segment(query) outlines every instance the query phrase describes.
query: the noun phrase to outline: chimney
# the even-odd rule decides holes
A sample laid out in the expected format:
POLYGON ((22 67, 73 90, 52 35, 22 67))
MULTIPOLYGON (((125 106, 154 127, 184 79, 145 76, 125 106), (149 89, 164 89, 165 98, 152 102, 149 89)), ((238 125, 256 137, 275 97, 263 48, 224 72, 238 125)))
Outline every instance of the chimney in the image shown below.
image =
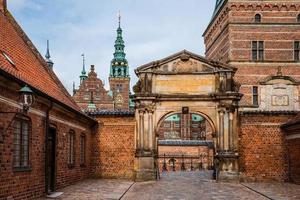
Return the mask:
POLYGON ((0 0, 0 12, 4 12, 3 13, 7 10, 7 4, 6 0, 0 0))

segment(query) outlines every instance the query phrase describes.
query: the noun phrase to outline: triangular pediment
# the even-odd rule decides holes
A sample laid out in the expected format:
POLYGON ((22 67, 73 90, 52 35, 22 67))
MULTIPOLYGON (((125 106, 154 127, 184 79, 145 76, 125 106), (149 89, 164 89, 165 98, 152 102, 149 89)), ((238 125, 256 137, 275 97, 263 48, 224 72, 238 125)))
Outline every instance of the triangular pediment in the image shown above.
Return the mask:
POLYGON ((134 71, 138 74, 143 73, 170 74, 183 74, 204 73, 214 73, 220 71, 235 71, 235 68, 216 62, 208 60, 201 56, 185 50, 178 53, 172 55, 163 59, 149 63, 138 68, 134 71))

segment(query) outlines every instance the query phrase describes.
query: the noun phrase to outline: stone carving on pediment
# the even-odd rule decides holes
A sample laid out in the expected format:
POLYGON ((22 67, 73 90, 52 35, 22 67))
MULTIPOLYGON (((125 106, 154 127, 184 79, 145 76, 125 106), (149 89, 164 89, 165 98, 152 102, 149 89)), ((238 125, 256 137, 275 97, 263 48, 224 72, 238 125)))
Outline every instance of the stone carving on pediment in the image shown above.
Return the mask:
POLYGON ((133 87, 133 91, 136 93, 140 93, 141 91, 141 82, 139 79, 138 81, 133 87))
POLYGON ((169 69, 167 70, 169 71, 178 73, 187 72, 191 72, 189 73, 198 72, 202 72, 211 71, 211 69, 203 64, 191 59, 185 61, 179 60, 174 61, 171 65, 171 67, 166 67, 164 66, 163 70, 169 69))

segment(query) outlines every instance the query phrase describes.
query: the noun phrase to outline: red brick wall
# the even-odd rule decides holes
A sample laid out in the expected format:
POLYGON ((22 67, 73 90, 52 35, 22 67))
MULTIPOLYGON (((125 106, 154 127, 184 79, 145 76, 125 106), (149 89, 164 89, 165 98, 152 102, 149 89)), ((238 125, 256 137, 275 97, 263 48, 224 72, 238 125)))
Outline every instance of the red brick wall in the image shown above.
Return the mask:
POLYGON ((271 2, 257 1, 233 1, 227 3, 208 28, 204 34, 204 38, 206 49, 206 58, 211 59, 218 60, 226 63, 238 68, 234 79, 242 85, 240 92, 244 94, 240 105, 252 105, 252 86, 256 86, 269 75, 276 75, 277 67, 282 67, 282 73, 299 81, 300 70, 298 68, 300 63, 294 61, 294 41, 300 41, 300 37, 299 33, 300 29, 299 25, 294 25, 297 21, 297 16, 300 12, 300 2, 290 2, 282 0, 275 0, 271 2), (264 41, 264 61, 252 61, 251 41, 264 41), (261 14, 262 18, 261 23, 254 23, 255 14, 261 14))
POLYGON ((290 172, 289 177, 291 182, 293 182, 297 184, 300 184, 300 138, 295 139, 287 140, 288 145, 289 159, 289 168, 290 172))
POLYGON ((240 164, 241 180, 262 181, 282 181, 287 180, 287 152, 285 138, 280 129, 280 125, 286 122, 286 121, 293 116, 281 116, 245 115, 240 118, 239 142, 240 164))
MULTIPOLYGON (((33 107, 39 112, 44 112, 39 114, 28 111, 27 116, 31 119, 32 125, 29 144, 29 154, 30 170, 26 171, 13 171, 13 129, 10 124, 11 124, 15 114, 0 113, 0 200, 5 199, 8 197, 12 197, 15 199, 33 199, 45 195, 45 117, 43 114, 46 110, 46 106, 40 102, 46 102, 41 96, 36 96, 37 101, 33 107)), ((50 116, 60 120, 50 120, 50 124, 56 127, 57 135, 57 149, 56 154, 57 158, 56 173, 56 183, 57 189, 59 189, 90 176, 91 150, 91 129, 87 124, 80 120, 80 117, 76 118, 74 117, 75 115, 64 110, 60 107, 54 105, 53 109, 50 113, 50 116), (75 142, 75 158, 76 156, 74 168, 68 168, 68 149, 67 134, 70 129, 74 130, 76 135, 75 142), (86 167, 80 167, 79 153, 80 149, 79 142, 80 135, 83 131, 86 136, 86 167), (84 131, 79 128, 75 128, 78 126, 87 129, 84 131), (68 124, 73 123, 76 127, 68 124)), ((3 101, 3 97, 16 101, 18 100, 17 85, 10 82, 6 82, 9 87, 1 84, 0 85, 0 112, 14 111, 21 111, 16 108, 3 101)), ((1 79, 0 83, 5 82, 1 79)))
POLYGON ((93 172, 96 177, 110 178, 134 179, 134 165, 135 151, 134 142, 135 122, 135 118, 132 116, 128 117, 108 116, 100 116, 96 118, 99 123, 99 128, 94 141, 94 157, 93 172))

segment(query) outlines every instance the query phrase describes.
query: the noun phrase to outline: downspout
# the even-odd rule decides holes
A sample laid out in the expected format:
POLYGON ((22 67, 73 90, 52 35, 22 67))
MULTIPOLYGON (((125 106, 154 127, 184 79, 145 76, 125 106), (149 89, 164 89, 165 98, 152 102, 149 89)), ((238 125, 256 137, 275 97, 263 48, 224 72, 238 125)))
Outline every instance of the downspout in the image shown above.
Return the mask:
POLYGON ((49 123, 49 114, 53 107, 53 103, 54 102, 50 101, 50 106, 47 108, 46 113, 45 126, 46 124, 45 129, 46 127, 45 136, 45 193, 48 194, 49 194, 48 191, 48 185, 49 187, 48 182, 49 178, 48 169, 48 161, 47 157, 48 147, 49 128, 50 128, 49 123))

